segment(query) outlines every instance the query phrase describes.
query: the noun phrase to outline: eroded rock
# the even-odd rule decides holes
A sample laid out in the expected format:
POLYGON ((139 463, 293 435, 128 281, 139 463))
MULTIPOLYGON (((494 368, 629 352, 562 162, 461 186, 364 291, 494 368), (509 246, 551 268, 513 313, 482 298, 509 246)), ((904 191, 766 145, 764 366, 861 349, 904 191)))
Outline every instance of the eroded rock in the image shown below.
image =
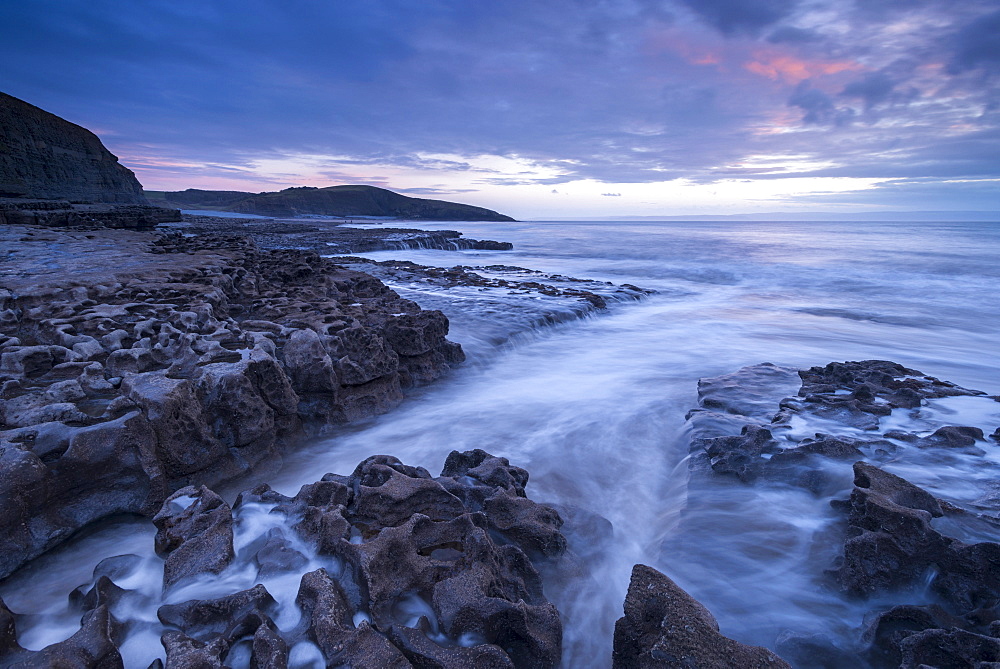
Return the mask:
POLYGON ((448 319, 401 298, 371 276, 337 267, 313 253, 289 250, 262 252, 244 237, 151 236, 127 231, 63 232, 13 227, 0 229, 0 236, 21 236, 7 260, 12 269, 0 286, 0 313, 5 314, 0 342, 0 462, 0 498, 7 501, 0 512, 0 578, 87 524, 116 513, 153 513, 172 490, 191 484, 215 485, 280 464, 280 451, 307 434, 388 410, 402 400, 402 387, 433 381, 463 358, 460 347, 446 340, 448 319))
POLYGON ((709 611, 665 575, 645 565, 634 565, 624 608, 625 614, 615 625, 613 662, 614 669, 693 667, 704 669, 727 669, 732 667, 763 668, 791 668, 788 664, 769 650, 739 643, 722 635, 714 618, 709 611))
POLYGON ((190 486, 180 490, 168 497, 159 513, 152 519, 157 528, 156 541, 156 552, 165 558, 163 580, 165 590, 184 578, 203 573, 218 574, 228 566, 234 558, 233 539, 233 521, 230 507, 216 494, 204 486, 197 488, 190 486))

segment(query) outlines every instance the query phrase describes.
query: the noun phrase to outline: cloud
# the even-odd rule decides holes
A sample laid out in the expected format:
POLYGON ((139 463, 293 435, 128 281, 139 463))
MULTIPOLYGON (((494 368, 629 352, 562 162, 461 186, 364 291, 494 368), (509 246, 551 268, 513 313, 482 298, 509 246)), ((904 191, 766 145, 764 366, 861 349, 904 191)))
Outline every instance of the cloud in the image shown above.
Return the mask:
POLYGON ((788 101, 788 105, 800 108, 804 111, 803 122, 807 124, 842 125, 849 123, 854 114, 853 110, 846 108, 838 108, 831 97, 822 91, 811 87, 808 81, 803 81, 796 88, 788 101))
POLYGON ((976 68, 987 68, 1000 66, 1000 10, 977 18, 955 33, 949 44, 955 50, 948 66, 948 71, 954 74, 976 68))
POLYGON ((251 0, 186 3, 152 0, 123 7, 120 0, 34 0, 0 3, 1 85, 5 91, 87 127, 107 129, 102 139, 149 185, 267 187, 364 182, 444 193, 533 188, 542 195, 553 186, 584 180, 609 184, 590 192, 630 192, 614 184, 783 178, 817 174, 917 178, 989 177, 1000 173, 997 25, 1000 19, 995 0, 837 2, 833 0, 566 0, 502 2, 372 0, 361 3, 251 0), (765 164, 748 158, 759 155, 785 157, 765 164))
POLYGON ((681 0, 686 6, 724 34, 731 35, 740 33, 757 34, 763 29, 776 23, 790 14, 796 6, 796 0, 681 0))
POLYGON ((436 195, 449 195, 461 193, 478 192, 477 189, 446 188, 420 187, 412 188, 395 188, 394 190, 401 193, 413 194, 436 195))
POLYGON ((770 42, 776 44, 809 44, 816 43, 826 40, 825 36, 814 30, 800 28, 793 26, 781 26, 769 35, 767 39, 770 42))
POLYGON ((840 96, 859 98, 864 100, 867 107, 872 107, 886 100, 895 87, 895 83, 889 77, 882 73, 872 73, 859 80, 850 83, 841 91, 840 96))

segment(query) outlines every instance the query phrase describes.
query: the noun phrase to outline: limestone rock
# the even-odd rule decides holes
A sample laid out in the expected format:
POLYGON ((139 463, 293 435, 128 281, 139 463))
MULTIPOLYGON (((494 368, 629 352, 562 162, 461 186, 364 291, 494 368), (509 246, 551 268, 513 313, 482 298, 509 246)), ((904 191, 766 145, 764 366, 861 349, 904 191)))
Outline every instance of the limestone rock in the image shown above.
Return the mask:
POLYGON ((701 669, 726 669, 730 667, 746 667, 750 669, 769 667, 789 668, 789 664, 767 649, 739 643, 720 635, 718 624, 709 611, 662 573, 644 565, 634 565, 625 602, 625 615, 615 623, 613 666, 617 669, 664 667, 697 667, 701 669))
POLYGON ((461 360, 461 348, 446 339, 447 321, 439 312, 424 312, 369 275, 341 268, 312 253, 290 250, 263 252, 244 237, 151 236, 125 231, 65 232, 0 227, 0 241, 22 240, 7 259, 11 271, 0 284, 0 310, 8 319, 0 343, 0 464, 0 498, 9 501, 0 510, 0 577, 88 524, 114 513, 154 513, 170 492, 188 485, 214 485, 280 465, 281 452, 307 434, 386 411, 402 400, 402 386, 430 382, 461 360))
POLYGON ((163 582, 165 590, 184 578, 202 573, 219 573, 229 565, 235 556, 233 546, 233 522, 230 507, 215 493, 203 486, 199 488, 189 486, 178 491, 166 499, 162 510, 152 519, 158 530, 156 537, 156 551, 165 558, 163 582))
POLYGON ((727 669, 731 667, 744 667, 748 669, 778 668, 791 669, 789 665, 768 649, 741 644, 720 634, 718 625, 711 613, 665 575, 645 565, 635 565, 624 606, 625 614, 615 625, 613 661, 614 669, 691 667, 701 669, 727 669))

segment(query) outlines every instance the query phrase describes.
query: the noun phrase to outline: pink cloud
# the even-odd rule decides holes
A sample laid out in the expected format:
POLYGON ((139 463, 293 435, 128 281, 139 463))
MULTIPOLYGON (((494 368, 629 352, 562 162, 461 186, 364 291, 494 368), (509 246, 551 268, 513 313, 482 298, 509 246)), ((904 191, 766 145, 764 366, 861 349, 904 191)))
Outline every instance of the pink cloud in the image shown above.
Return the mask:
POLYGON ((866 69, 860 63, 849 61, 835 61, 800 58, 778 49, 755 49, 751 55, 752 60, 743 63, 743 68, 751 73, 768 78, 772 80, 792 84, 797 84, 804 80, 826 75, 832 75, 847 71, 857 71, 866 69))

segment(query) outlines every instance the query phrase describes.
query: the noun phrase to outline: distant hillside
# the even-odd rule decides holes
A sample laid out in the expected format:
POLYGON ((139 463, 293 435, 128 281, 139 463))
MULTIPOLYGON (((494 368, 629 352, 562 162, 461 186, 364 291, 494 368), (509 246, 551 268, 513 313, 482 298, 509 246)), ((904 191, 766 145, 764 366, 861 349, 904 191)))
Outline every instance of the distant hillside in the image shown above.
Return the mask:
POLYGON ((408 197, 385 189, 363 185, 344 185, 322 188, 304 187, 290 188, 278 192, 246 193, 235 191, 210 191, 191 189, 178 192, 146 191, 147 197, 154 203, 186 209, 210 209, 276 217, 312 215, 351 217, 387 217, 415 220, 463 221, 514 221, 515 219, 484 208, 444 201, 408 197))

